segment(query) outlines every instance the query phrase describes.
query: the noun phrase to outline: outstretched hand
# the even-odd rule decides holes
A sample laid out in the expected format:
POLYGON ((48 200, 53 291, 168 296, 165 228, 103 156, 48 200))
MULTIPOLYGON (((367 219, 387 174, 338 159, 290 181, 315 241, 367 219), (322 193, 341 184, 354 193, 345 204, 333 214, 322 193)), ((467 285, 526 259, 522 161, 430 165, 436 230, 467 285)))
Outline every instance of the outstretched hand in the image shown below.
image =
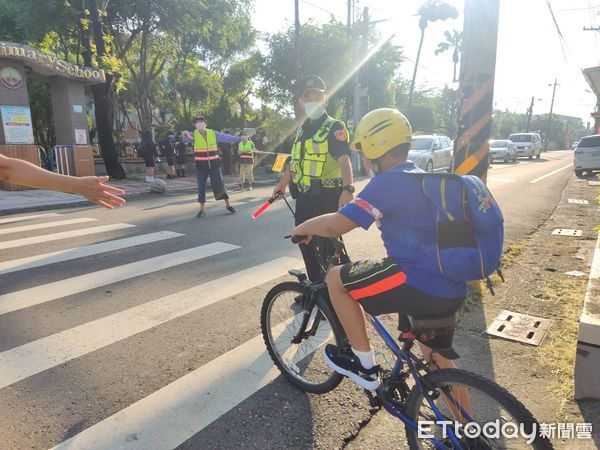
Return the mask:
POLYGON ((125 205, 125 199, 118 196, 126 194, 122 189, 105 184, 110 178, 107 176, 98 177, 92 176, 88 176, 78 178, 74 193, 80 194, 90 201, 100 206, 111 209, 125 205))

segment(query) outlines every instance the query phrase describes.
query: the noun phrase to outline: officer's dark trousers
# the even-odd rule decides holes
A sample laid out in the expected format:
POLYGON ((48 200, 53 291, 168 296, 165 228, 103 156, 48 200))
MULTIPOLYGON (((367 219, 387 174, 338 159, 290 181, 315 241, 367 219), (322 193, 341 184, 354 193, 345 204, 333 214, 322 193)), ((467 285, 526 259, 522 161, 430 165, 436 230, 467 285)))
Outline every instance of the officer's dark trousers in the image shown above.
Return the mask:
POLYGON ((196 170, 198 189, 198 202, 203 204, 206 200, 206 186, 208 177, 210 177, 212 190, 216 200, 220 200, 229 199, 225 186, 221 169, 221 164, 220 160, 211 160, 209 166, 208 162, 201 161, 203 162, 196 161, 196 170))
MULTIPOLYGON (((313 195, 309 193, 305 194, 299 193, 296 202, 296 214, 295 223, 298 225, 311 218, 324 214, 336 212, 338 211, 339 198, 341 194, 341 190, 336 188, 323 188, 318 195, 313 195)), ((314 282, 323 281, 325 273, 323 273, 314 254, 314 250, 312 242, 309 245, 299 244, 305 264, 308 278, 314 282)))

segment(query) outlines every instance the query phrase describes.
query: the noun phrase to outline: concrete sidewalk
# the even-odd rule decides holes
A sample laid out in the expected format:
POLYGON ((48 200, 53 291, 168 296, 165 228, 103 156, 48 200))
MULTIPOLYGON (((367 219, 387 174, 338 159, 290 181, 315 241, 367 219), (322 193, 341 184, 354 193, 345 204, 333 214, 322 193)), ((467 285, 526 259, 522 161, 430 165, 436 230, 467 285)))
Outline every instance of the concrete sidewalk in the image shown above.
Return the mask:
MULTIPOLYGON (((80 196, 52 191, 31 189, 20 191, 8 191, 0 190, 0 215, 61 208, 86 205, 90 204, 86 199, 80 196)), ((160 196, 165 195, 151 192, 143 176, 112 182, 110 184, 123 189, 127 200, 147 196, 160 196)), ((166 194, 172 194, 193 193, 197 191, 196 177, 193 173, 192 176, 168 180, 163 177, 156 177, 164 180, 167 184, 166 194)), ((274 184, 276 180, 274 173, 255 173, 255 185, 265 185, 274 184)), ((234 175, 225 175, 226 188, 234 193, 238 186, 238 177, 234 175)), ((206 188, 210 195, 210 180, 206 188)))

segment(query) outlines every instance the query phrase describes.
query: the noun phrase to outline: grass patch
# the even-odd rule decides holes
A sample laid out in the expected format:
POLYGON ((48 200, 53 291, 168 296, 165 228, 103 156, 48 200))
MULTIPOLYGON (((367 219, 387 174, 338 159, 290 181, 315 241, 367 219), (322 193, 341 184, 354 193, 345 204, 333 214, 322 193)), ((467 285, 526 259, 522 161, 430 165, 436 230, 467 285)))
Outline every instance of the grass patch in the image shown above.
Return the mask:
POLYGON ((526 239, 511 245, 505 250, 502 259, 502 268, 505 269, 511 267, 516 261, 521 254, 523 254, 528 247, 529 243, 528 239, 526 239))
POLYGON ((579 320, 584 300, 587 278, 562 277, 558 280, 554 280, 550 282, 543 293, 545 298, 556 301, 561 307, 559 319, 555 319, 550 330, 551 336, 538 351, 542 364, 550 369, 554 377, 549 386, 549 390, 562 398, 563 402, 573 399, 574 384, 573 380, 579 320))

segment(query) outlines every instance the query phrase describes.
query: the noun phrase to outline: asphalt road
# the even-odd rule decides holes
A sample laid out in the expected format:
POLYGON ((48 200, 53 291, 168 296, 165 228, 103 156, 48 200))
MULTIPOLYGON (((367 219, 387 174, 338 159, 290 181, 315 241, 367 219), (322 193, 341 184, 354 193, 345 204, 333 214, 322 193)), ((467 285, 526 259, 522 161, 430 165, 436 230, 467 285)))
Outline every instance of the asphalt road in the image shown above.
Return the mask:
MULTIPOLYGON (((263 297, 274 284, 287 278, 286 269, 302 265, 298 250, 282 237, 292 229, 292 215, 280 201, 255 221, 249 215, 271 194, 268 186, 231 196, 238 213, 230 216, 221 202, 209 202, 205 218, 196 219, 197 206, 193 195, 157 196, 130 202, 125 208, 109 211, 92 208, 78 208, 0 218, 0 449, 42 449, 57 446, 61 449, 340 448, 350 440, 370 413, 365 396, 347 381, 327 396, 306 395, 281 379, 266 356, 260 335, 259 312, 263 297)), ((539 161, 520 160, 515 164, 493 164, 487 180, 506 217, 507 243, 516 242, 535 230, 553 211, 572 172, 572 151, 544 153, 539 161)), ((353 231, 346 242, 353 259, 384 255, 376 229, 353 231)))

